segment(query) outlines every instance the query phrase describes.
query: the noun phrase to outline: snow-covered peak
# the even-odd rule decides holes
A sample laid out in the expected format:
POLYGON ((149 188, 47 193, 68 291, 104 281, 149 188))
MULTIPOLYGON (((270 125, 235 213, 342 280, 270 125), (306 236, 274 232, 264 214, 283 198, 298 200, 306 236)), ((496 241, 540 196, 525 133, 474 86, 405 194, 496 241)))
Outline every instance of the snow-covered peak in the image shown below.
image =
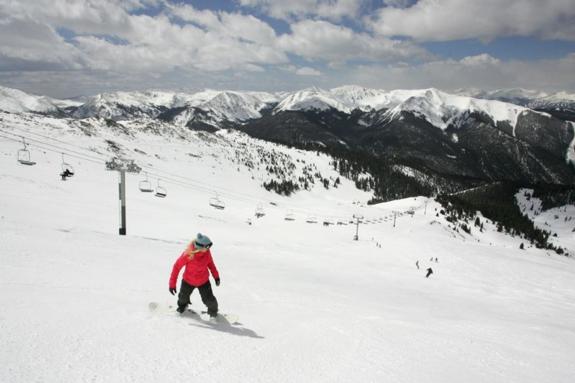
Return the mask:
POLYGON ((543 101, 564 102, 575 102, 575 94, 573 93, 569 93, 562 91, 552 94, 551 94, 545 97, 541 97, 539 100, 543 101))
POLYGON ((293 110, 318 110, 322 111, 331 109, 335 109, 347 113, 351 111, 351 108, 339 100, 330 92, 314 87, 291 93, 280 102, 275 109, 274 112, 293 110))
POLYGON ((91 97, 80 107, 75 111, 74 116, 78 118, 99 117, 113 119, 122 119, 149 116, 155 116, 162 107, 169 107, 174 103, 175 93, 171 92, 154 91, 134 92, 129 92, 117 91, 119 92, 104 93, 91 97))
POLYGON ((520 114, 528 108, 495 100, 478 99, 472 97, 446 93, 435 88, 408 90, 396 90, 388 91, 352 86, 343 86, 326 91, 316 88, 311 88, 292 93, 282 100, 276 108, 275 112, 290 110, 322 110, 335 109, 345 113, 348 113, 357 108, 364 110, 388 110, 388 117, 393 118, 404 111, 413 113, 425 119, 435 126, 444 129, 456 118, 466 113, 473 112, 481 112, 491 117, 495 122, 506 121, 514 127, 520 114))
MULTIPOLYGON (((476 90, 468 91, 469 94, 478 94, 481 98, 471 97, 461 90, 458 94, 451 94, 433 88, 425 89, 384 91, 380 89, 373 89, 351 85, 326 90, 315 87, 287 93, 277 93, 238 91, 225 91, 208 89, 196 92, 153 91, 104 93, 91 97, 74 112, 74 118, 98 117, 125 120, 137 118, 154 118, 165 111, 174 108, 184 108, 178 122, 185 125, 198 109, 207 113, 210 124, 217 125, 223 121, 242 122, 250 119, 261 118, 261 110, 277 103, 274 112, 301 110, 337 110, 344 113, 350 113, 355 109, 368 110, 388 110, 388 117, 392 118, 404 111, 419 115, 435 126, 444 129, 459 116, 469 112, 481 112, 491 117, 495 122, 506 121, 514 127, 519 114, 526 110, 522 105, 533 108, 539 105, 555 105, 559 102, 573 103, 575 95, 562 92, 551 95, 523 89, 499 90, 488 93, 476 90), (509 103, 491 99, 495 98, 540 97, 536 103, 509 103)), ((15 112, 38 111, 48 111, 71 105, 61 104, 46 97, 31 96, 16 90, 0 87, 0 109, 15 112)))
POLYGON ((177 96, 176 106, 188 106, 201 109, 210 113, 218 121, 233 121, 238 122, 261 117, 260 111, 270 105, 278 102, 278 97, 272 93, 262 92, 230 91, 205 90, 192 94, 181 94, 177 96))
POLYGON ((56 110, 57 108, 52 99, 42 96, 31 95, 19 90, 0 86, 0 110, 13 113, 38 112, 48 112, 56 110))
POLYGON ((135 92, 121 92, 107 93, 100 94, 92 98, 92 101, 96 103, 115 103, 127 106, 138 106, 144 104, 168 106, 172 104, 175 94, 174 92, 151 91, 135 92))
POLYGON ((260 110, 266 107, 268 103, 263 101, 262 98, 268 100, 271 98, 268 96, 260 95, 262 99, 255 94, 228 91, 226 92, 220 92, 211 99, 198 106, 203 109, 212 112, 222 120, 235 121, 243 121, 261 117, 260 110))
POLYGON ((274 95, 263 92, 246 92, 222 91, 207 89, 193 93, 155 91, 135 92, 118 92, 101 94, 93 97, 76 112, 76 117, 90 117, 95 116, 118 119, 147 116, 153 117, 166 108, 186 107, 199 108, 211 113, 217 121, 242 121, 247 119, 260 117, 259 111, 269 103, 278 100, 274 95))
POLYGON ((403 111, 407 111, 420 115, 433 125, 442 129, 447 128, 453 120, 465 113, 470 112, 478 112, 483 113, 491 117, 494 122, 506 121, 513 127, 515 127, 518 116, 528 108, 512 104, 494 100, 487 100, 450 94, 431 88, 432 89, 414 90, 398 90, 392 91, 375 100, 376 104, 376 109, 391 109, 389 113, 391 117, 397 115, 403 111))
POLYGON ((372 109, 372 104, 371 100, 385 93, 384 90, 368 88, 352 85, 348 85, 331 89, 330 92, 334 97, 351 109, 354 109, 358 108, 364 110, 372 109))
POLYGON ((459 89, 454 91, 453 93, 458 95, 484 99, 496 100, 514 102, 516 101, 521 103, 539 98, 548 97, 547 93, 539 91, 521 88, 515 88, 491 90, 490 91, 474 88, 470 89, 459 89))
POLYGON ((496 100, 513 103, 531 108, 549 108, 571 106, 575 103, 575 94, 563 91, 552 93, 548 93, 540 91, 520 88, 512 88, 510 89, 501 89, 489 91, 477 89, 461 89, 454 91, 455 94, 477 98, 492 100, 496 100))

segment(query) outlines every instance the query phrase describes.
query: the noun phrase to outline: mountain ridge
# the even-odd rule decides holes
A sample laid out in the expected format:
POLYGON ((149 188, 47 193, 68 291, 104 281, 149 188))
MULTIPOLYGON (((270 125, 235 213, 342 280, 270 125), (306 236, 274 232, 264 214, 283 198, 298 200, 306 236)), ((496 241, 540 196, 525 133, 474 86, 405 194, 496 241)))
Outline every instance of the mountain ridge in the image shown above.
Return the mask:
MULTIPOLYGON (((249 92, 204 90, 193 93, 158 91, 106 93, 92 97, 80 106, 40 108, 37 112, 80 121, 90 117, 112 120, 111 126, 152 126, 157 122, 164 124, 163 132, 171 125, 210 132, 229 128, 242 131, 256 138, 301 148, 337 153, 348 159, 358 160, 371 169, 378 181, 371 181, 371 186, 382 199, 391 192, 394 197, 401 197, 402 184, 413 184, 408 194, 416 191, 428 195, 443 190, 454 191, 487 182, 504 181, 531 183, 573 184, 575 180, 575 125, 553 114, 497 100, 489 100, 447 93, 434 88, 386 91, 355 86, 345 86, 326 90, 315 87, 287 93, 249 92), (398 179, 394 188, 385 187, 383 180, 398 179)), ((30 113, 30 108, 19 113, 30 113)))

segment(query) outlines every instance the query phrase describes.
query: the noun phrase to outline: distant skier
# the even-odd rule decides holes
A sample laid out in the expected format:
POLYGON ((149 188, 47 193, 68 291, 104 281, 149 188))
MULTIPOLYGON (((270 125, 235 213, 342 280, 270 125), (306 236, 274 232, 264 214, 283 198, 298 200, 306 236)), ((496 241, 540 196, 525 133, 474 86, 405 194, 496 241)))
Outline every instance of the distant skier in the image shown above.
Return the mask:
POLYGON ((67 178, 72 176, 73 174, 70 170, 66 168, 60 175, 63 181, 65 181, 67 178))
POLYGON ((419 260, 417 260, 416 263, 415 263, 418 270, 420 269, 419 262, 419 260))
POLYGON ((169 282, 169 290, 172 295, 177 294, 176 286, 179 273, 183 266, 185 268, 182 279, 180 291, 178 297, 178 306, 177 311, 182 314, 190 303, 190 296, 195 288, 198 288, 202 301, 207 307, 207 311, 210 317, 216 317, 218 312, 218 304, 217 300, 213 294, 209 278, 210 272, 214 279, 216 286, 220 286, 220 279, 218 271, 212 258, 210 250, 212 243, 208 237, 198 232, 196 237, 189 245, 177 260, 173 266, 169 282))
POLYGON ((432 268, 428 268, 427 271, 426 278, 428 278, 432 273, 433 275, 433 271, 432 268))

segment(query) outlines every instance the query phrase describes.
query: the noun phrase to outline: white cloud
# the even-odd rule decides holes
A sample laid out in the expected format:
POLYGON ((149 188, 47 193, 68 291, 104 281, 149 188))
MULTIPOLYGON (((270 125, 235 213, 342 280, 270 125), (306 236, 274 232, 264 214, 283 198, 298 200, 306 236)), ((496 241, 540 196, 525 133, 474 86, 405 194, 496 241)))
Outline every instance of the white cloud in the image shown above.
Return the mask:
MULTIPOLYGON (((71 2, 66 0, 39 0, 35 2, 15 2, 8 0, 0 0, 0 11, 9 25, 27 24, 19 28, 22 34, 31 33, 34 27, 45 29, 38 36, 36 45, 33 38, 11 49, 8 44, 0 51, 6 58, 4 65, 14 59, 35 60, 64 63, 69 67, 93 70, 164 72, 179 68, 193 68, 208 71, 221 71, 232 69, 249 71, 262 70, 263 66, 289 63, 288 53, 307 59, 337 65, 353 60, 402 60, 425 56, 424 50, 409 42, 392 40, 384 37, 376 37, 325 21, 304 20, 291 24, 292 32, 279 37, 270 25, 252 15, 197 9, 188 5, 166 5, 164 12, 154 16, 129 12, 143 6, 142 0, 121 1, 117 0, 79 0, 71 2), (59 28, 66 28, 73 33, 65 42, 55 31, 59 28)), ((299 5, 334 5, 336 9, 354 7, 359 3, 319 1, 305 0, 299 5)))
POLYGON ((575 3, 571 0, 503 0, 420 0, 409 8, 383 7, 367 22, 374 31, 385 36, 408 36, 420 41, 446 41, 473 38, 488 40, 503 36, 534 36, 547 39, 556 39, 575 40, 575 3))
POLYGON ((575 53, 559 59, 549 59, 534 61, 523 61, 519 60, 499 61, 495 64, 491 59, 485 60, 477 60, 477 56, 468 57, 461 60, 443 60, 430 62, 418 65, 366 65, 355 68, 355 70, 344 73, 338 73, 337 78, 338 84, 355 83, 362 85, 388 89, 399 88, 422 88, 435 87, 446 90, 475 87, 482 89, 521 88, 555 91, 562 90, 575 91, 575 77, 573 77, 573 68, 575 68, 575 53))
POLYGON ((18 19, 6 18, 0 14, 0 61, 3 55, 3 57, 26 62, 47 63, 63 68, 73 69, 79 67, 79 64, 82 60, 82 54, 72 45, 67 43, 47 25, 35 21, 28 18, 18 19))
POLYGON ((323 21, 304 20, 291 25, 292 33, 280 36, 278 45, 288 52, 295 54, 310 60, 323 60, 333 63, 339 63, 351 60, 362 60, 362 59, 391 61, 401 59, 421 58, 427 55, 426 51, 409 42, 393 40, 382 37, 374 37, 368 34, 355 32, 351 29, 323 21))
POLYGON ((121 1, 117 0, 101 0, 56 1, 18 2, 7 0, 0 0, 0 30, 4 30, 2 37, 8 41, 0 47, 0 66, 7 66, 15 60, 42 61, 53 63, 61 63, 67 67, 92 70, 135 71, 166 72, 178 68, 197 68, 207 71, 216 71, 232 69, 252 71, 262 69, 261 65, 284 63, 288 61, 284 52, 274 46, 276 39, 275 33, 269 25, 252 16, 221 12, 199 11, 189 6, 168 7, 168 11, 152 17, 144 14, 131 14, 127 12, 143 5, 142 0, 121 1), (66 41, 55 31, 59 28, 66 28, 75 34, 66 41), (171 18, 176 16, 193 22, 189 24, 174 22, 171 18))
POLYGON ((198 10, 190 6, 171 6, 170 11, 172 15, 179 17, 186 21, 191 22, 205 28, 205 30, 215 32, 219 34, 238 39, 243 39, 255 43, 271 45, 276 41, 276 33, 268 24, 251 15, 246 15, 235 13, 219 12, 215 12, 208 10, 198 10))
POLYGON ((319 71, 313 68, 309 67, 301 67, 303 68, 299 68, 294 72, 298 75, 303 76, 320 76, 322 73, 319 71))
POLYGON ((362 5, 367 2, 364 0, 266 0, 236 0, 239 4, 245 7, 257 8, 275 18, 287 20, 296 20, 308 17, 318 17, 335 21, 340 20, 345 17, 353 18, 358 15, 362 5))
POLYGON ((493 65, 498 65, 501 61, 488 54, 480 54, 479 55, 463 57, 460 61, 460 63, 469 66, 493 65))
POLYGON ((135 0, 124 1, 120 0, 40 0, 28 1, 0 0, 0 11, 16 19, 28 18, 38 22, 70 29, 78 33, 104 34, 121 36, 130 30, 130 18, 127 11, 137 9, 143 6, 142 2, 135 0))
MULTIPOLYGON (((518 86, 545 89, 574 90, 573 73, 575 58, 571 55, 560 60, 520 61, 502 61, 488 54, 481 54, 457 60, 441 60, 431 55, 412 40, 395 40, 384 30, 379 34, 361 32, 325 19, 357 14, 364 1, 349 1, 295 0, 291 2, 243 0, 246 5, 261 6, 291 20, 289 33, 278 35, 269 23, 252 15, 219 11, 199 10, 189 5, 176 5, 159 0, 0 0, 0 79, 5 85, 21 83, 29 90, 35 86, 39 89, 53 88, 60 95, 67 92, 78 95, 82 83, 86 90, 137 89, 162 86, 177 87, 181 86, 261 89, 274 90, 317 85, 329 87, 345 83, 360 83, 367 86, 396 87, 423 87, 434 86, 442 88, 518 86), (161 5, 162 11, 149 15, 144 12, 132 12, 148 4, 161 5), (419 65, 412 63, 433 60, 419 65)), ((433 40, 442 34, 456 37, 458 22, 446 21, 445 31, 435 25, 423 23, 412 31, 414 36, 429 30, 433 40)), ((429 1, 421 0, 419 4, 405 9, 397 8, 407 4, 402 0, 386 0, 387 11, 405 12, 407 25, 414 25, 416 6, 429 6, 429 1)), ((543 19, 550 19, 558 7, 540 10, 543 19)), ((495 25, 492 18, 482 18, 481 28, 495 25)), ((469 22, 472 35, 485 37, 473 23, 469 22)), ((562 20, 555 33, 568 33, 562 20)), ((452 5, 452 0, 434 0, 437 5, 452 5)), ((485 0, 487 15, 493 0, 485 0)), ((527 9, 522 17, 526 19, 531 11, 527 9)), ((511 8, 518 1, 510 0, 511 8)))

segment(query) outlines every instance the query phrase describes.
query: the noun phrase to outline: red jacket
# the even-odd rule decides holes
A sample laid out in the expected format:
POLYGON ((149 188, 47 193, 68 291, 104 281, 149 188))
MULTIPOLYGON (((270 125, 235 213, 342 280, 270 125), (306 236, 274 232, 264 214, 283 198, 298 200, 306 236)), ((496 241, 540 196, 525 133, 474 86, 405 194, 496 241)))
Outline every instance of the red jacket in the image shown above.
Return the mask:
POLYGON ((219 279, 219 274, 209 250, 202 252, 195 253, 191 260, 187 250, 194 250, 193 244, 188 249, 182 253, 173 266, 170 278, 169 285, 170 288, 176 288, 177 280, 181 269, 185 266, 183 277, 183 280, 189 284, 197 287, 209 282, 209 273, 210 271, 214 279, 219 279))

